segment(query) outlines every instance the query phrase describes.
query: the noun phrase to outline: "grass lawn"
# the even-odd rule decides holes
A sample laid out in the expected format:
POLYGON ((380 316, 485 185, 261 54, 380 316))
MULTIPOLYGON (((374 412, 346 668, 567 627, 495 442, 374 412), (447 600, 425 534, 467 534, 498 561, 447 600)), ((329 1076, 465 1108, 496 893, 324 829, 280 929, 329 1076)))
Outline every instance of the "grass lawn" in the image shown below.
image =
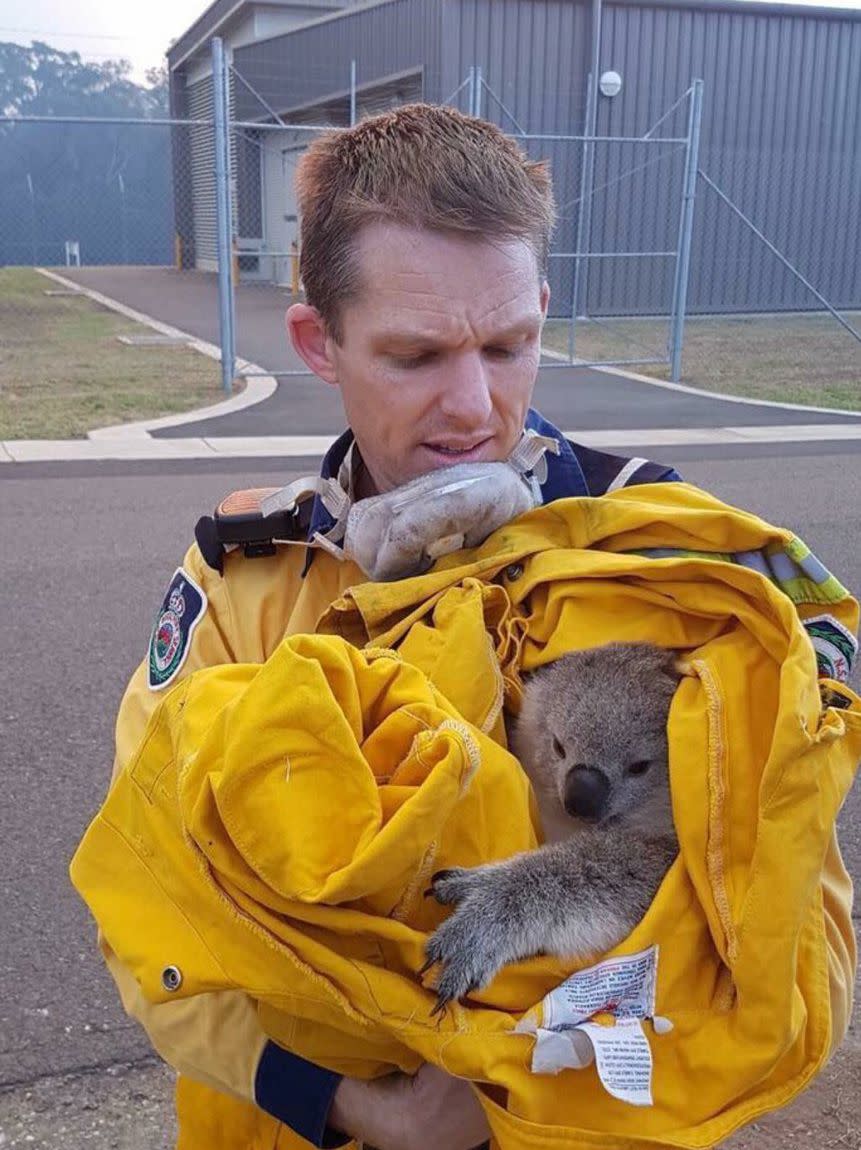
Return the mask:
POLYGON ((155 334, 150 330, 83 297, 44 295, 60 285, 30 269, 0 269, 0 439, 47 439, 79 437, 100 426, 189 411, 224 399, 218 362, 187 347, 133 347, 118 342, 118 335, 155 334))
MULTIPOLYGON (((814 315, 714 317, 689 317, 685 326, 681 382, 707 390, 747 397, 836 408, 861 409, 861 345, 827 313, 814 315)), ((668 328, 667 320, 610 319, 578 322, 576 329, 576 357, 583 360, 651 358, 665 354, 668 328)), ((568 354, 568 324, 560 321, 547 321, 543 339, 545 347, 568 354)), ((629 370, 669 380, 669 367, 661 365, 630 366, 629 370)), ((861 330, 861 312, 845 316, 856 330, 861 330)))

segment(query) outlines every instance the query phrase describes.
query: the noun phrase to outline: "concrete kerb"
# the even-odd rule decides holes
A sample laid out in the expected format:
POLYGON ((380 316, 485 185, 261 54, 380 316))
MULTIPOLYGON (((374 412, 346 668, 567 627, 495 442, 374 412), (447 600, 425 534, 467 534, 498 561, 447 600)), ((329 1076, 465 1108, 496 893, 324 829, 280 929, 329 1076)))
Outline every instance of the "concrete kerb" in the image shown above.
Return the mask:
MULTIPOLYGON (((707 390, 669 381, 662 380, 619 367, 589 363, 591 369, 655 387, 709 399, 747 405, 843 416, 847 416, 853 419, 861 419, 861 411, 764 400, 707 390)), ((568 357, 552 349, 542 347, 541 356, 569 364, 568 357)), ((587 362, 575 360, 571 366, 577 366, 587 362)))
POLYGON ((848 416, 852 419, 861 419, 861 411, 765 400, 733 395, 720 392, 715 392, 658 379, 619 368, 607 366, 595 366, 595 370, 629 379, 656 387, 711 399, 741 404, 795 411, 802 411, 832 415, 848 416))
MULTIPOLYGON (((257 365, 245 360, 237 359, 237 371, 254 373, 254 378, 246 380, 246 387, 241 394, 212 405, 189 412, 93 429, 87 433, 88 439, 97 440, 124 438, 150 438, 150 431, 173 427, 233 413, 255 405, 270 397, 277 388, 277 380, 257 365)), ((38 272, 60 284, 90 298, 95 302, 128 318, 172 338, 184 340, 190 348, 220 362, 221 351, 216 345, 199 339, 183 331, 127 306, 92 289, 80 285, 47 268, 36 268, 38 272)))
MULTIPOLYGON (((38 462, 178 460, 185 459, 276 458, 286 461, 297 458, 320 458, 331 444, 333 436, 220 437, 161 439, 140 435, 108 437, 96 440, 7 440, 0 444, 0 470, 7 464, 38 462)), ((861 442, 861 421, 856 423, 688 428, 657 428, 564 432, 584 445, 600 449, 625 450, 645 446, 704 446, 821 442, 861 442)))

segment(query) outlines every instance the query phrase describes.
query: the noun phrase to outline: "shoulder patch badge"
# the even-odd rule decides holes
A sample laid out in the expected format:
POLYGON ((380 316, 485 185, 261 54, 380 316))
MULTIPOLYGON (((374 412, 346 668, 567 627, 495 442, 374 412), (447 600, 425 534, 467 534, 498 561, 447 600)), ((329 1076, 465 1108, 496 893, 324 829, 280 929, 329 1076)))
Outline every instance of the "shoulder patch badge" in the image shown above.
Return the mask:
POLYGON ((164 598, 151 635, 148 662, 148 682, 151 690, 161 690, 174 680, 186 659, 195 627, 205 613, 208 603, 206 594, 180 566, 175 573, 164 598))
POLYGON ((833 616, 824 614, 803 621, 816 653, 819 676, 843 683, 847 682, 858 648, 858 642, 853 634, 833 616))

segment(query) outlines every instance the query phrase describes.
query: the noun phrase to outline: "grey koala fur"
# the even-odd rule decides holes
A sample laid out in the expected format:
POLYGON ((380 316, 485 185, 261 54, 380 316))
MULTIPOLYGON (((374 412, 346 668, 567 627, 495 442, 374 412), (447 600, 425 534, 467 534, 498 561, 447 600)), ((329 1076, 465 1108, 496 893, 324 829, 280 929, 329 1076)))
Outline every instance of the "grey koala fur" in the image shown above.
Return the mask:
POLYGON ((615 643, 568 654, 533 673, 526 681, 521 712, 510 733, 510 745, 533 783, 545 833, 545 846, 472 869, 454 868, 435 873, 428 895, 457 908, 428 940, 425 970, 439 963, 437 1011, 474 989, 487 985, 504 965, 541 953, 577 958, 604 953, 624 938, 644 915, 679 848, 672 815, 668 763, 667 722, 671 701, 680 678, 675 653, 646 643, 615 643))

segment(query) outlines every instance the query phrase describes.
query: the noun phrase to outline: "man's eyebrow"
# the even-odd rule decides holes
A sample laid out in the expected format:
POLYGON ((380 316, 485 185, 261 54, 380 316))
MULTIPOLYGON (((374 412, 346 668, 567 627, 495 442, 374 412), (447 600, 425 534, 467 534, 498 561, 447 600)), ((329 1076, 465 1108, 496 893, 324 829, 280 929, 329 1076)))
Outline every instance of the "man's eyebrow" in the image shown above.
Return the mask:
POLYGON ((540 328, 542 319, 540 311, 534 314, 521 319, 501 330, 493 333, 490 338, 494 341, 504 341, 528 334, 532 333, 536 329, 540 328))
MULTIPOLYGON (((428 332, 417 331, 411 332, 405 330, 381 332, 373 342, 391 349, 400 347, 411 348, 420 347, 430 349, 448 346, 448 342, 444 337, 428 332)), ((517 321, 503 329, 494 332, 488 336, 485 342, 493 343, 509 341, 532 333, 540 327, 541 321, 540 312, 517 321)))

